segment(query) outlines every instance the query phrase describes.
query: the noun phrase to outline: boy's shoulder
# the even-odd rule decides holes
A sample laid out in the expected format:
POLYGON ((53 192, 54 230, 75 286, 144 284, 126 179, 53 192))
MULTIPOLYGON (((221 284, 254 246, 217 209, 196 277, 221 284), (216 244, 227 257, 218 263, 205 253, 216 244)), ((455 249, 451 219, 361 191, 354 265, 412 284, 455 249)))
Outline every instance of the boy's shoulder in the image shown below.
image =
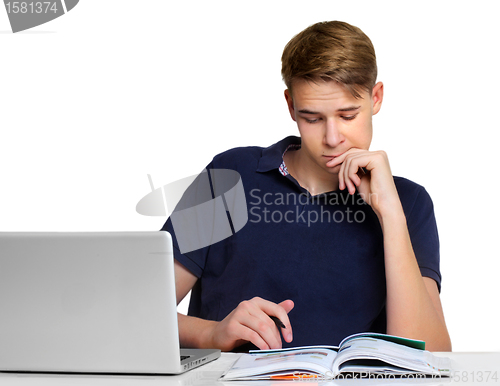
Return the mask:
POLYGON ((257 164, 262 155, 263 147, 255 146, 247 146, 245 147, 238 147, 230 149, 216 155, 213 159, 212 163, 214 168, 227 168, 237 170, 242 168, 246 168, 251 166, 255 168, 257 164))
POLYGON ((394 181, 399 194, 403 194, 405 195, 409 194, 416 195, 424 193, 427 193, 425 188, 421 185, 409 179, 403 177, 397 176, 393 176, 394 181))
POLYGON ((232 168, 237 170, 241 168, 248 169, 249 167, 254 168, 254 172, 257 168, 261 171, 267 171, 274 168, 278 169, 282 162, 283 153, 291 146, 295 146, 300 145, 301 141, 300 137, 293 136, 289 136, 267 147, 256 146, 236 147, 223 152, 217 155, 213 159, 213 166, 221 168, 232 168))
POLYGON ((432 200, 426 189, 421 185, 404 177, 394 176, 394 181, 402 204, 406 214, 412 213, 414 209, 422 209, 425 207, 433 208, 432 200))
POLYGON ((425 188, 421 185, 404 177, 397 176, 393 176, 397 189, 408 190, 413 191, 413 190, 417 191, 425 188))

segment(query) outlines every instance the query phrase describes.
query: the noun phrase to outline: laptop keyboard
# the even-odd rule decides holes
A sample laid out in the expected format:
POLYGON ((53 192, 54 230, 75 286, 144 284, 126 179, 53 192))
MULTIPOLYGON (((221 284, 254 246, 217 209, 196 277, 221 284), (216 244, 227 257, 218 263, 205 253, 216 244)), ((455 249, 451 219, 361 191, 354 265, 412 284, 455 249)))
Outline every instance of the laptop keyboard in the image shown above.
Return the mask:
POLYGON ((190 355, 180 355, 180 360, 182 361, 190 357, 190 355))

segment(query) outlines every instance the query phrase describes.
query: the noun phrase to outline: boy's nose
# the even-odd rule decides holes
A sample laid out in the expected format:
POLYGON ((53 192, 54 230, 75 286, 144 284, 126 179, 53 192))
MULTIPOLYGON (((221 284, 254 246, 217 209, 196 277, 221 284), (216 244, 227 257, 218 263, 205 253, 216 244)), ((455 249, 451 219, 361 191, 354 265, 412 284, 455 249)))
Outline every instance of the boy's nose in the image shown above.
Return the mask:
POLYGON ((339 129, 338 125, 332 120, 327 120, 324 138, 324 144, 330 147, 335 147, 339 145, 344 139, 343 135, 342 134, 339 129))

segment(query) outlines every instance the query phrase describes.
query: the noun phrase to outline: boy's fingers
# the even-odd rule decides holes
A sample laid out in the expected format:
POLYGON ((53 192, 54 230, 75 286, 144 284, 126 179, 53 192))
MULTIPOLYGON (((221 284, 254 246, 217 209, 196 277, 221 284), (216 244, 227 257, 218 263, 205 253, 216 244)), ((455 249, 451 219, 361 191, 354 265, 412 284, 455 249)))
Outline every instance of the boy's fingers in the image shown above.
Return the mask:
POLYGON ((254 298, 253 300, 241 302, 239 306, 240 310, 238 317, 239 323, 256 332, 266 343, 271 349, 282 348, 280 332, 276 329, 274 322, 269 318, 269 314, 262 310, 263 307, 270 306, 266 303, 269 303, 277 307, 277 305, 259 298, 254 298))
POLYGON ((287 314, 294 308, 294 303, 292 300, 288 299, 278 304, 279 306, 283 307, 283 308, 287 314))
POLYGON ((290 342, 293 340, 293 336, 292 327, 290 321, 288 317, 288 313, 294 306, 293 300, 286 300, 278 304, 259 298, 254 298, 257 303, 263 312, 268 315, 277 317, 285 326, 285 328, 281 328, 281 332, 285 341, 290 342))
POLYGON ((282 348, 281 337, 278 330, 276 329, 275 324, 268 316, 268 315, 260 311, 257 316, 252 315, 246 320, 244 325, 251 329, 259 335, 266 343, 270 349, 277 349, 282 348))
POLYGON ((240 324, 238 329, 234 333, 237 338, 245 341, 250 342, 262 350, 270 349, 270 345, 268 345, 264 339, 260 335, 260 334, 255 331, 251 328, 242 324, 240 324))
POLYGON ((255 303, 265 314, 275 316, 279 318, 285 325, 286 328, 291 327, 287 312, 284 307, 280 305, 266 300, 261 298, 255 298, 251 300, 256 302, 255 303))

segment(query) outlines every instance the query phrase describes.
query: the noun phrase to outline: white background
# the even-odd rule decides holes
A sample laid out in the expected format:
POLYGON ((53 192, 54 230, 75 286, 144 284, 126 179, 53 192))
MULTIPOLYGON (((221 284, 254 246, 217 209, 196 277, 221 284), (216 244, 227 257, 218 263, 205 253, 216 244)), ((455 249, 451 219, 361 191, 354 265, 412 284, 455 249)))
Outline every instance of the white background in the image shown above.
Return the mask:
POLYGON ((291 37, 309 25, 322 20, 343 20, 359 27, 373 40, 378 58, 379 78, 386 85, 382 111, 374 118, 375 133, 372 148, 387 150, 394 174, 406 177, 425 186, 433 199, 441 238, 442 302, 455 351, 500 351, 500 339, 497 333, 500 290, 498 176, 499 109, 500 99, 498 40, 500 32, 496 2, 424 1, 415 2, 377 1, 250 1, 82 0, 68 15, 22 33, 12 34, 6 13, 0 7, 0 133, 0 231, 37 231, 158 230, 166 218, 141 216, 135 212, 135 205, 150 189, 147 174, 151 174, 156 187, 199 172, 217 153, 236 146, 249 145, 267 146, 297 131, 285 107, 280 70, 281 51, 291 37))

